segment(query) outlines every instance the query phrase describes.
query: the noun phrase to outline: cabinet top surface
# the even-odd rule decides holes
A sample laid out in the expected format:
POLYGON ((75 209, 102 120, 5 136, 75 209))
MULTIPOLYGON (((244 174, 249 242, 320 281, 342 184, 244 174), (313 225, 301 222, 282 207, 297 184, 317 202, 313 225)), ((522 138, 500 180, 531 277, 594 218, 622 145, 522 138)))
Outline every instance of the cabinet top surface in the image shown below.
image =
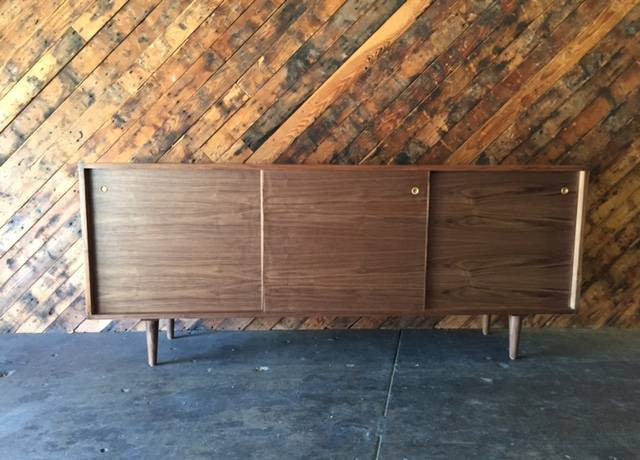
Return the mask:
POLYGON ((79 169, 157 169, 162 170, 181 169, 204 170, 222 170, 226 169, 233 170, 248 169, 270 171, 305 170, 351 170, 366 171, 390 169, 398 170, 449 171, 538 171, 544 172, 565 171, 586 171, 587 167, 580 165, 334 165, 328 164, 310 165, 288 164, 268 164, 260 165, 213 163, 209 164, 159 163, 94 163, 88 164, 78 163, 79 169))

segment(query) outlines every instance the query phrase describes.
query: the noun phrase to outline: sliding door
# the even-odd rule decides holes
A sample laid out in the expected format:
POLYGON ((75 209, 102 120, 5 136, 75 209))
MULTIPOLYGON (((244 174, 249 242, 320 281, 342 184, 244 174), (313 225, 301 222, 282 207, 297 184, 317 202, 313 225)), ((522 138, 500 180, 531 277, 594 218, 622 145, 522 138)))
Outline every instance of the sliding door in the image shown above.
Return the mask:
POLYGON ((330 312, 352 313, 381 312, 420 312, 424 310, 428 181, 428 172, 415 170, 358 168, 352 169, 315 170, 311 169, 270 170, 264 171, 264 299, 266 311, 303 314, 330 312))

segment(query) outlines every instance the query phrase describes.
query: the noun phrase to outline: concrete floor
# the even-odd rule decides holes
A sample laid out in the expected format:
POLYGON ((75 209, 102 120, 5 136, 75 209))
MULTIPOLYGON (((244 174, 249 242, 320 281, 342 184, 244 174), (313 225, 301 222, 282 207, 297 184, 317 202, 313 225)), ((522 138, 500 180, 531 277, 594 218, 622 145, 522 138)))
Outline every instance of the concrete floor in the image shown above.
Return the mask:
POLYGON ((485 338, 477 331, 368 331, 270 332, 219 332, 179 337, 171 343, 161 337, 158 368, 147 366, 143 334, 31 335, 0 335, 0 459, 63 458, 239 458, 279 459, 298 458, 393 459, 458 458, 623 459, 640 457, 640 331, 553 331, 523 330, 522 359, 511 363, 506 358, 506 335, 502 331, 485 338))

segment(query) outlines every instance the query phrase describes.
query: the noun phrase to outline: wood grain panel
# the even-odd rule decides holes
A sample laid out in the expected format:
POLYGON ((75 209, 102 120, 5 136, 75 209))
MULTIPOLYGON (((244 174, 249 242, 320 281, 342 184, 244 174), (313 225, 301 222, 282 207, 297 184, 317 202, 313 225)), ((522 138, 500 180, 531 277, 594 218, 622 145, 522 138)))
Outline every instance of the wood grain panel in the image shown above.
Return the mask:
POLYGON ((295 313, 336 311, 346 312, 424 311, 426 228, 427 221, 428 173, 424 171, 391 171, 297 170, 285 171, 269 170, 264 171, 264 290, 266 312, 290 312, 295 313), (413 187, 420 188, 417 196, 410 193, 413 187))
POLYGON ((434 172, 431 176, 431 193, 429 231, 427 310, 448 313, 470 313, 484 311, 570 311, 573 259, 579 186, 579 173, 565 172, 504 172, 499 174, 487 172, 434 172), (562 194, 563 187, 568 188, 568 193, 562 194))
POLYGON ((91 310, 95 315, 128 314, 133 317, 160 315, 170 312, 191 312, 260 311, 261 301, 260 172, 255 170, 177 168, 99 168, 86 170, 86 195, 88 214, 88 245, 91 270, 91 310))

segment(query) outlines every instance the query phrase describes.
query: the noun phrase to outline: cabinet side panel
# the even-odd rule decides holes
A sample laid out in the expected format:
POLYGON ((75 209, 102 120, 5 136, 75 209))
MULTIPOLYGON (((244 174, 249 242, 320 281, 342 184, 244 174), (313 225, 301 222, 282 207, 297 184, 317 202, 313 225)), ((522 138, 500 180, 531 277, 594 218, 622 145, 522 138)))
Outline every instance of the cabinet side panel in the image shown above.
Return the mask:
POLYGON ((429 241, 427 280, 427 311, 459 313, 514 311, 570 311, 570 302, 576 221, 576 209, 579 192, 579 172, 470 172, 432 172, 430 186, 429 241))
POLYGON ((93 231, 90 226, 92 222, 92 216, 89 215, 92 200, 89 194, 91 190, 90 182, 91 178, 90 174, 91 170, 86 170, 83 164, 78 164, 78 175, 80 206, 82 231, 83 249, 83 257, 85 273, 85 287, 84 291, 86 310, 87 315, 90 316, 94 313, 93 304, 93 300, 94 296, 92 286, 92 279, 94 278, 92 271, 94 265, 93 260, 91 242, 93 231))
POLYGON ((91 202, 87 204, 91 230, 93 313, 97 315, 119 315, 148 316, 155 313, 160 315, 185 313, 190 315, 207 313, 260 311, 261 297, 260 198, 260 172, 256 170, 209 170, 183 169, 110 168, 87 170, 91 177, 86 182, 91 202))
POLYGON ((577 309, 580 301, 581 278, 582 266, 582 252, 586 205, 586 199, 588 178, 588 174, 585 170, 578 173, 578 190, 576 210, 576 223, 574 235, 573 263, 572 270, 572 279, 570 303, 570 308, 577 309))

